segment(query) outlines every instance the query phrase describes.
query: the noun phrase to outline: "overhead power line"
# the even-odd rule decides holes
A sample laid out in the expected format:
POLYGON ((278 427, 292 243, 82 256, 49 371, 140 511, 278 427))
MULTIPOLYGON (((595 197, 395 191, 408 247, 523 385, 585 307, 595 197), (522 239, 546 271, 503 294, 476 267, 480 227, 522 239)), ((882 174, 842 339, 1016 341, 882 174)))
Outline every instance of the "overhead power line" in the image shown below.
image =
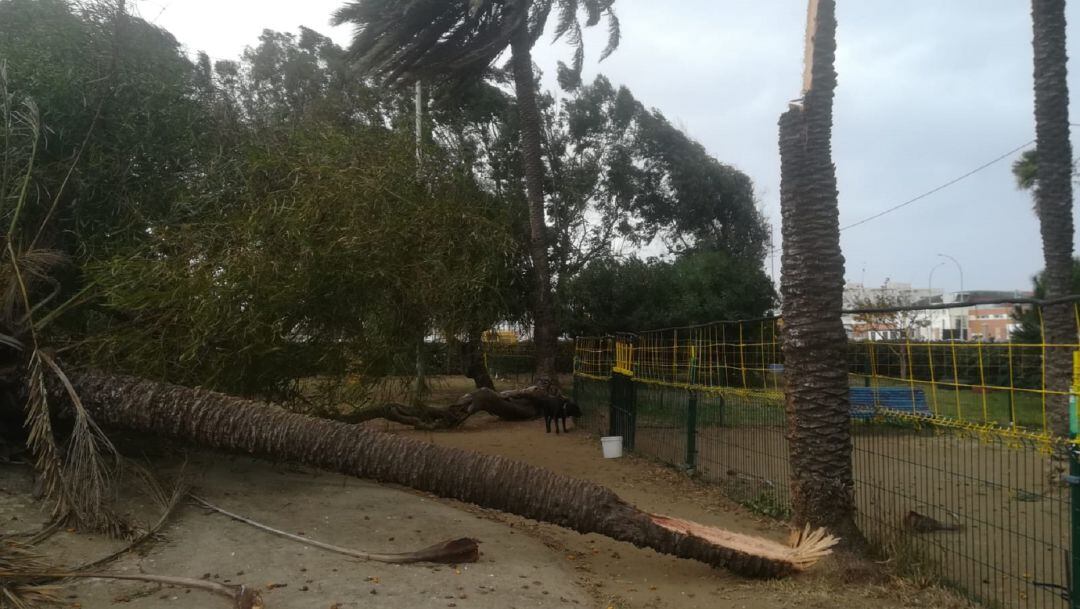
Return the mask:
POLYGON ((866 218, 840 228, 841 231, 862 225, 912 204, 964 180, 1008 158, 1032 144, 1036 141, 1031 140, 979 166, 964 174, 921 194, 866 218))

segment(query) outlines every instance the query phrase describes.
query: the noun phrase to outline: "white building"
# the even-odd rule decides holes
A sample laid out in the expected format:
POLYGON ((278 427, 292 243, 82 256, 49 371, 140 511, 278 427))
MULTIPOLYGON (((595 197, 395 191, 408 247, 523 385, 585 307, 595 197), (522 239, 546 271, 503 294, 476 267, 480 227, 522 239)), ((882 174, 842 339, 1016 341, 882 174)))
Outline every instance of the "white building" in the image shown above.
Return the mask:
POLYGON ((867 288, 859 284, 851 284, 845 288, 844 309, 866 308, 913 307, 953 304, 967 305, 944 309, 926 309, 910 311, 891 316, 881 316, 846 314, 843 318, 850 340, 897 340, 908 336, 914 340, 931 341, 954 340, 1007 340, 1016 327, 1012 305, 996 305, 991 302, 1023 297, 1030 297, 1032 293, 1017 291, 973 291, 944 293, 940 290, 914 289, 908 284, 887 284, 880 288, 867 288))

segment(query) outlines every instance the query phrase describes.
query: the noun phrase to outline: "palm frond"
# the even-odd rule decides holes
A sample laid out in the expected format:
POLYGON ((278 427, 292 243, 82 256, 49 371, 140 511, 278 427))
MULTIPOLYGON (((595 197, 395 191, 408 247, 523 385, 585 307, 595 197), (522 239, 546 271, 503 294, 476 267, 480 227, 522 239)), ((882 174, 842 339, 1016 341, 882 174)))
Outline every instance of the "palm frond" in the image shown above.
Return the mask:
POLYGON ((606 46, 602 52, 600 57, 600 61, 607 59, 618 47, 621 41, 621 28, 619 20, 614 10, 609 8, 605 12, 607 17, 608 29, 608 41, 606 46))
POLYGON ((8 539, 0 539, 0 607, 11 607, 15 609, 37 609, 43 606, 60 604, 58 589, 52 586, 33 585, 35 574, 52 567, 27 545, 18 543, 8 539))
MULTIPOLYGON (((569 34, 573 37, 573 33, 576 29, 578 36, 578 43, 580 43, 580 25, 577 18, 578 6, 578 0, 559 0, 558 6, 559 12, 555 30, 553 36, 553 42, 557 42, 565 35, 569 34)), ((570 39, 571 44, 575 44, 573 38, 570 39)))
POLYGON ((0 608, 9 606, 13 609, 39 609, 45 606, 60 606, 65 603, 59 595, 59 588, 52 586, 42 586, 13 584, 9 585, 0 583, 0 608))
POLYGON ((105 506, 113 474, 119 467, 118 451, 89 414, 67 376, 57 363, 48 354, 38 351, 38 359, 48 367, 60 382, 64 389, 75 416, 75 423, 70 435, 63 467, 63 475, 72 516, 79 525, 118 536, 130 534, 130 527, 105 506))
POLYGON ((28 379, 29 388, 26 409, 26 427, 29 431, 28 446, 33 457, 35 469, 42 478, 46 498, 51 504, 51 516, 54 520, 70 522, 76 526, 119 536, 130 534, 130 527, 106 506, 107 493, 113 473, 118 466, 116 450, 86 411, 66 375, 51 357, 39 349, 30 355, 28 379), (67 448, 64 452, 57 443, 52 420, 45 370, 51 371, 65 388, 75 416, 75 424, 67 443, 67 448))
POLYGON ((52 503, 51 517, 54 521, 66 518, 71 510, 67 497, 63 474, 64 468, 61 452, 56 442, 51 416, 43 365, 39 351, 35 350, 31 355, 28 370, 28 396, 26 406, 26 421, 25 426, 28 431, 27 446, 34 459, 34 467, 43 484, 45 499, 52 503))

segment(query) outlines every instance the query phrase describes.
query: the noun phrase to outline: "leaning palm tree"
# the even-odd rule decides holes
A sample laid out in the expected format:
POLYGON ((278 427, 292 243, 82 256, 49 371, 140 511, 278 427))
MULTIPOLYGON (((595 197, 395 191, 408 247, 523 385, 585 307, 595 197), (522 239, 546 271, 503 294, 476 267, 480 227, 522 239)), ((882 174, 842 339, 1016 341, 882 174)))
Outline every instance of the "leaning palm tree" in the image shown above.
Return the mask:
MULTIPOLYGON (((1042 278, 1046 299, 1052 299, 1070 294, 1073 263, 1072 164, 1068 107, 1065 0, 1032 0, 1036 139, 1036 149, 1013 166, 1020 188, 1034 188, 1035 208, 1040 224, 1045 268, 1042 278)), ((1066 349, 1050 349, 1047 353, 1047 389, 1055 393, 1047 410, 1049 430, 1060 435, 1068 434, 1068 394, 1071 383, 1071 352, 1066 349)), ((1060 345, 1076 344, 1077 328, 1071 304, 1045 306, 1043 313, 1046 343, 1060 345)))
POLYGON ((568 88, 579 85, 584 56, 580 15, 584 11, 586 28, 606 19, 610 37, 601 59, 613 52, 619 41, 619 23, 612 7, 615 0, 358 0, 347 4, 334 13, 334 25, 349 23, 357 27, 350 51, 365 73, 396 85, 422 80, 458 86, 481 79, 508 47, 520 119, 520 133, 530 232, 529 250, 533 265, 532 306, 538 377, 553 378, 559 331, 555 317, 547 243, 543 185, 544 169, 541 148, 541 123, 531 51, 554 10, 558 13, 554 37, 566 39, 574 49, 571 65, 559 64, 559 84, 568 88))
POLYGON ((836 21, 834 0, 810 0, 803 96, 780 118, 781 198, 784 255, 782 265, 783 331, 792 493, 795 524, 814 522, 843 537, 848 544, 857 544, 861 538, 854 521, 855 510, 845 333, 841 320, 844 262, 840 247, 836 173, 831 156, 832 111, 835 86, 836 21))

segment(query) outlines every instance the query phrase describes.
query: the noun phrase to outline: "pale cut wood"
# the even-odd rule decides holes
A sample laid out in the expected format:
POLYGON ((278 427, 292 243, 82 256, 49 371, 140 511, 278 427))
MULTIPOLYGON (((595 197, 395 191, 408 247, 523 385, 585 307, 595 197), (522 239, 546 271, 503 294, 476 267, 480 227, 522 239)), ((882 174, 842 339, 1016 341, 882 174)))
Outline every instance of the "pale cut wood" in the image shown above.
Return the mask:
POLYGON ((808 0, 807 28, 806 33, 804 59, 804 67, 802 91, 803 96, 813 87, 812 77, 812 70, 815 40, 817 33, 817 28, 819 0, 808 0))

